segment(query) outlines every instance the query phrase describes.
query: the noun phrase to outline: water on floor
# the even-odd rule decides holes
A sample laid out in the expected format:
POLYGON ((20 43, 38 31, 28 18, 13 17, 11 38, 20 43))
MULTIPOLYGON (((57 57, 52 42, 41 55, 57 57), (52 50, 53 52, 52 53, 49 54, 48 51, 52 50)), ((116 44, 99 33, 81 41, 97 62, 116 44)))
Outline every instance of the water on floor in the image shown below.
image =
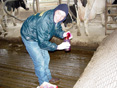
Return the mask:
MULTIPOLYGON (((0 43, 0 88, 36 88, 37 85, 38 87, 38 80, 36 76, 35 77, 34 68, 32 61, 29 56, 23 44, 13 43, 2 41, 0 43)), ((53 77, 60 78, 60 82, 57 84, 55 85, 58 85, 58 88, 73 88, 74 85, 83 71, 86 66, 90 60, 92 56, 94 51, 90 50, 78 49, 72 49, 71 47, 71 52, 59 51, 53 52, 49 52, 51 58, 50 65, 50 69, 53 77)))

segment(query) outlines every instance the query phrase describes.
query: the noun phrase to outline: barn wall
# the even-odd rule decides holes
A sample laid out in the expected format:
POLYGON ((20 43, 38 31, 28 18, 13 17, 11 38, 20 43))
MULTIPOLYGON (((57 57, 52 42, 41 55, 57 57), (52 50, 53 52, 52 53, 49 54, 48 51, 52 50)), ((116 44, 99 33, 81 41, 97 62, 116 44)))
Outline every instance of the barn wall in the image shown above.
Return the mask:
MULTIPOLYGON (((39 0, 39 4, 37 5, 39 5, 39 9, 40 11, 52 9, 56 7, 59 3, 59 0, 39 0)), ((29 0, 26 2, 30 5, 28 6, 31 6, 32 8, 33 0, 29 0)), ((67 0, 61 0, 62 2, 60 3, 66 3, 67 5, 67 0)), ((70 4, 71 6, 74 2, 73 1, 75 0, 70 0, 70 4)), ((36 5, 35 4, 35 6, 36 6, 36 5)))
POLYGON ((117 30, 115 30, 110 36, 106 37, 97 49, 93 56, 91 60, 85 69, 83 73, 76 83, 73 88, 117 88, 117 30))

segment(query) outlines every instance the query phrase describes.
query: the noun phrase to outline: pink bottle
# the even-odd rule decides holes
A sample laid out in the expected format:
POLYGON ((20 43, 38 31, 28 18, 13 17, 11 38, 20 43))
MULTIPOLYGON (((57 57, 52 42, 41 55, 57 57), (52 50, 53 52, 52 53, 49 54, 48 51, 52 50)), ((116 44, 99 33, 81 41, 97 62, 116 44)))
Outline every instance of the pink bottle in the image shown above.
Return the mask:
MULTIPOLYGON (((69 36, 70 38, 71 34, 69 33, 67 33, 67 37, 64 38, 64 42, 68 42, 70 44, 69 36)), ((70 51, 71 49, 71 47, 67 48, 69 49, 65 49, 65 51, 70 51)))

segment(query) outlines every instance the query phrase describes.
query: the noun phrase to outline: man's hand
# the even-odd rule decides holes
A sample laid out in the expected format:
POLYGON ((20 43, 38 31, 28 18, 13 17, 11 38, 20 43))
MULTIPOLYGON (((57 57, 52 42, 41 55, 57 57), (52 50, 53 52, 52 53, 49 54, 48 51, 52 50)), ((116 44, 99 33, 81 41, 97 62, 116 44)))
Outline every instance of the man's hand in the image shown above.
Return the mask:
POLYGON ((69 33, 70 35, 69 39, 70 39, 74 38, 73 37, 71 33, 69 32, 71 31, 68 31, 64 33, 63 36, 63 37, 67 37, 68 35, 69 33))
POLYGON ((57 50, 59 50, 68 49, 71 45, 67 42, 63 42, 57 46, 57 50))

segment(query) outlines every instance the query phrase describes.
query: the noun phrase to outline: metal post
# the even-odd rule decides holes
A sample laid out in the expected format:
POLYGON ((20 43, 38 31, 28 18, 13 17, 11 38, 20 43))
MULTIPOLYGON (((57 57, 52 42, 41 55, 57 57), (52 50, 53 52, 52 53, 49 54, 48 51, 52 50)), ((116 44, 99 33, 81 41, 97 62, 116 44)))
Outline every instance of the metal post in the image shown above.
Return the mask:
POLYGON ((39 0, 36 0, 36 4, 37 12, 39 12, 39 0))
POLYGON ((59 0, 59 4, 61 4, 61 0, 59 0))
POLYGON ((112 0, 109 0, 109 4, 107 1, 108 0, 106 0, 105 5, 105 34, 109 34, 107 32, 107 30, 113 30, 117 29, 117 27, 114 27, 110 28, 109 29, 108 24, 110 25, 113 24, 117 24, 117 22, 113 20, 109 21, 108 20, 108 16, 112 17, 112 18, 117 16, 117 12, 115 10, 115 13, 107 13, 109 12, 107 11, 112 9, 113 11, 113 7, 117 7, 117 4, 112 4, 112 0))
POLYGON ((105 35, 107 31, 107 0, 105 0, 105 35))

